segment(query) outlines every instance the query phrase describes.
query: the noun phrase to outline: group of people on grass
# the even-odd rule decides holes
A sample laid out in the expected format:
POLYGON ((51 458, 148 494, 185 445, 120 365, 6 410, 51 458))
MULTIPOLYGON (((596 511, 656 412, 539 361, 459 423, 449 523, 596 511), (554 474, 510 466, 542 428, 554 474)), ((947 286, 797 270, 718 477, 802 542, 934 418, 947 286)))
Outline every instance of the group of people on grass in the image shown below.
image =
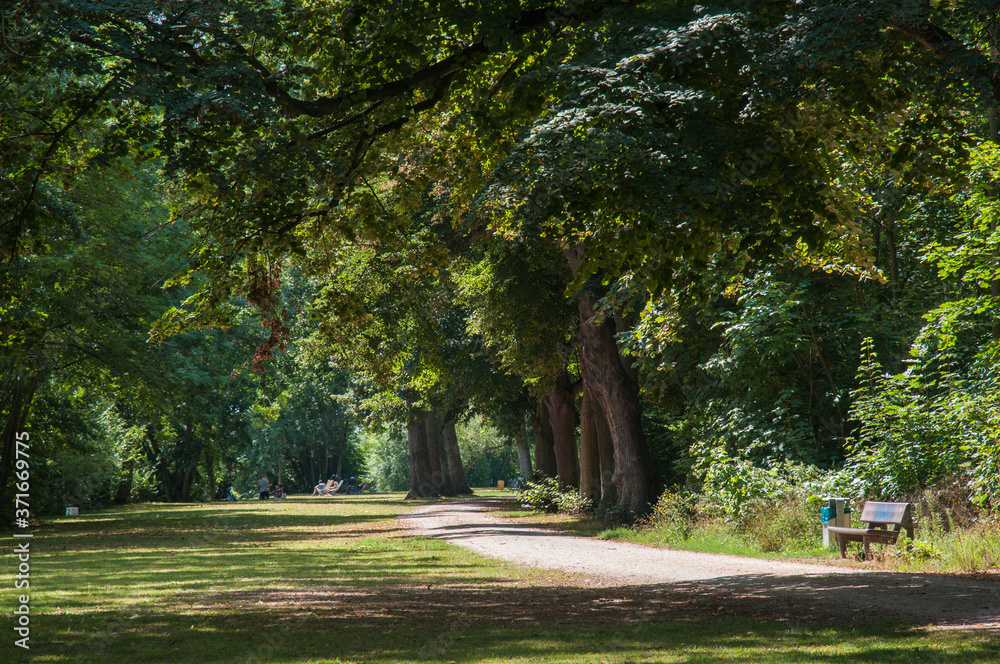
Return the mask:
POLYGON ((266 474, 263 474, 259 483, 260 495, 260 500, 277 499, 288 498, 284 491, 283 486, 280 482, 275 486, 273 496, 269 494, 271 485, 266 474))
MULTIPOLYGON (((328 481, 320 480, 314 489, 312 496, 332 496, 336 494, 355 494, 362 493, 370 487, 370 483, 366 482, 358 483, 355 477, 343 479, 334 474, 328 481)), ((261 477, 258 484, 260 500, 288 498, 281 483, 272 486, 265 472, 261 477)), ((223 480, 217 486, 216 500, 240 500, 239 496, 234 493, 232 487, 233 481, 223 480)))
POLYGON ((356 478, 352 477, 344 479, 334 474, 328 481, 319 480, 314 489, 312 496, 332 496, 336 494, 356 494, 364 492, 369 487, 369 483, 365 482, 358 484, 356 478))

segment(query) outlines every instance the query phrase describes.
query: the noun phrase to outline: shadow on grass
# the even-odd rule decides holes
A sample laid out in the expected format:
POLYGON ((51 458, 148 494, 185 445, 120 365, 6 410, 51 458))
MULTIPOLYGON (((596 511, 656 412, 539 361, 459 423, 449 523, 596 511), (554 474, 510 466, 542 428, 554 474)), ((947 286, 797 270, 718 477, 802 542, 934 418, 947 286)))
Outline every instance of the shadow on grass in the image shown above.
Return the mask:
POLYGON ((390 663, 441 660, 455 662, 499 661, 508 662, 810 662, 836 664, 851 662, 996 662, 1000 656, 1000 644, 985 635, 927 633, 907 626, 866 620, 803 620, 795 605, 724 600, 703 587, 700 591, 670 587, 591 589, 556 587, 500 588, 419 588, 385 585, 375 589, 327 584, 308 588, 185 594, 166 608, 97 610, 80 617, 56 615, 38 616, 39 636, 32 652, 48 661, 94 662, 133 661, 146 663, 335 662, 340 659, 390 663))
POLYGON ((325 511, 320 501, 301 500, 292 502, 262 501, 258 503, 242 502, 196 505, 158 505, 152 510, 148 505, 139 510, 119 509, 105 511, 77 519, 61 519, 34 529, 35 536, 49 550, 104 551, 120 549, 151 548, 181 549, 185 548, 266 546, 272 544, 316 539, 318 535, 329 538, 352 537, 363 534, 372 526, 412 506, 392 501, 369 503, 358 501, 349 505, 354 511, 342 513, 345 504, 341 504, 334 510, 325 511), (301 514, 302 506, 317 509, 317 513, 301 514))
MULTIPOLYGON (((251 663, 321 664, 350 660, 390 664, 439 660, 455 662, 710 662, 811 662, 835 664, 851 662, 1000 662, 1000 644, 988 633, 926 632, 898 620, 889 624, 882 609, 845 611, 846 602, 860 592, 846 577, 738 577, 652 586, 589 588, 557 585, 550 574, 543 585, 531 585, 527 574, 434 539, 401 537, 390 518, 400 512, 398 506, 359 501, 328 513, 308 500, 281 505, 146 506, 39 529, 32 560, 32 662, 251 663)), ((919 575, 898 575, 893 578, 915 584, 919 575)), ((958 596, 957 603, 973 611, 972 601, 958 596)), ((903 594, 906 585, 884 590, 903 594)))

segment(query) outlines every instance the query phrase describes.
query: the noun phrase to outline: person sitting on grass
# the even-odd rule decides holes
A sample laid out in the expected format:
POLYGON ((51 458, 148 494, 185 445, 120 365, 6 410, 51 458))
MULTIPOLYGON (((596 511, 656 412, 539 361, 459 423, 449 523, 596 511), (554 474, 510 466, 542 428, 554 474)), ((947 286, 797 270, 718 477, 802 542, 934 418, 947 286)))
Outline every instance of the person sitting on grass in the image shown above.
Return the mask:
POLYGON ((287 498, 283 490, 283 485, 280 483, 276 485, 273 496, 273 499, 280 499, 287 498))
POLYGON ((312 495, 315 496, 332 496, 340 490, 344 483, 337 475, 333 475, 327 483, 325 484, 321 481, 317 484, 312 495))

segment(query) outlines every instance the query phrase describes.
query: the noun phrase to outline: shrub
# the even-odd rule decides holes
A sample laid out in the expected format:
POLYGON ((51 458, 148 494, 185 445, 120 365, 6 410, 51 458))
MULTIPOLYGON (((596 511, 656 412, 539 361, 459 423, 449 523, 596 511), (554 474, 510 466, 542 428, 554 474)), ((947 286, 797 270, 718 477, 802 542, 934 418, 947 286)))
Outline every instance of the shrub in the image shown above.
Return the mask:
POLYGON ((561 490, 559 483, 555 478, 544 478, 535 482, 527 482, 524 487, 517 490, 519 498, 523 506, 534 510, 552 513, 559 512, 577 514, 591 512, 594 506, 592 502, 574 489, 561 490))
POLYGON ((553 478, 543 478, 535 482, 527 482, 525 486, 517 490, 518 497, 524 507, 535 510, 554 513, 558 511, 558 505, 556 501, 559 494, 558 481, 553 478))
POLYGON ((666 541, 681 541, 689 539, 696 526, 699 516, 698 501, 696 495, 686 490, 673 491, 668 489, 661 495, 644 525, 660 530, 666 541))
POLYGON ((584 514, 592 512, 594 508, 593 502, 589 499, 583 496, 579 491, 573 490, 568 490, 559 494, 556 500, 558 511, 562 513, 573 514, 584 514))
POLYGON ((765 467, 756 465, 747 459, 730 455, 720 446, 707 452, 703 462, 696 470, 696 477, 701 483, 701 493, 707 510, 731 517, 745 511, 744 507, 759 501, 768 504, 780 503, 794 499, 803 502, 812 494, 822 494, 837 495, 844 482, 841 474, 822 470, 814 466, 789 461, 773 462, 765 467))
POLYGON ((784 550, 797 550, 815 548, 821 542, 821 526, 817 510, 800 497, 790 497, 778 502, 764 501, 755 501, 747 505, 739 515, 735 523, 738 534, 752 547, 766 553, 778 552, 784 550))
POLYGON ((972 502, 985 506, 995 503, 1000 492, 1000 423, 995 406, 995 397, 1000 381, 994 356, 982 353, 964 375, 955 369, 955 360, 940 339, 934 340, 934 326, 930 325, 922 333, 907 371, 893 376, 884 373, 875 354, 871 338, 863 340, 858 378, 860 386, 853 393, 852 418, 861 423, 856 436, 848 441, 849 456, 844 470, 854 478, 855 493, 877 499, 895 500, 956 476, 966 475, 972 502))
POLYGON ((940 534, 973 526, 982 517, 982 510, 979 504, 974 501, 974 490, 969 479, 964 476, 953 476, 946 479, 932 487, 927 488, 904 499, 914 505, 914 517, 923 534, 940 534))
POLYGON ((931 543, 920 540, 910 540, 904 531, 899 537, 895 546, 887 546, 883 547, 875 553, 876 559, 888 560, 905 563, 911 563, 922 560, 936 559, 941 557, 940 551, 931 543))

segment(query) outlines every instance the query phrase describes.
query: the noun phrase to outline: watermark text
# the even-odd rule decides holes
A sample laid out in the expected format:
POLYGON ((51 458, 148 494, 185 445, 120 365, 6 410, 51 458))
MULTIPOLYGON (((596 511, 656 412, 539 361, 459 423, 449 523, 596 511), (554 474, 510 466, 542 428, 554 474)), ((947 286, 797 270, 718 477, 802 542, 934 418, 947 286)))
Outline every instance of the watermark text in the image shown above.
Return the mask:
MULTIPOLYGON (((26 530, 30 523, 30 502, 29 433, 20 431, 16 436, 15 459, 15 507, 14 521, 17 528, 13 534, 14 539, 25 540, 34 536, 26 530)), ((18 595, 14 612, 14 631, 19 638, 14 639, 15 646, 30 650, 30 595, 27 591, 30 587, 30 541, 19 541, 14 548, 14 554, 17 558, 17 571, 14 582, 14 588, 23 593, 18 595)))

